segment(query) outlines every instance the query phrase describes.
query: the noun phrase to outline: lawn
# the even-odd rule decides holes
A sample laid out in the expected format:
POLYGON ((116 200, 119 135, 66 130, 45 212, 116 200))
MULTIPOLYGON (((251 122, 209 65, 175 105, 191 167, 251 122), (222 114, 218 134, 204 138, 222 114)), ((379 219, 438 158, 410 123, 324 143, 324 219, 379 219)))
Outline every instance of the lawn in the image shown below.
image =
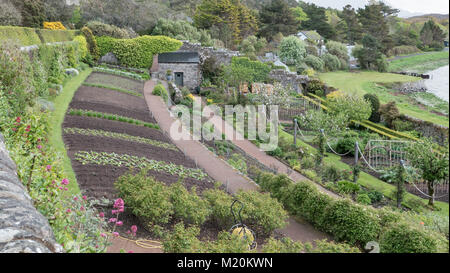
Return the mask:
POLYGON ((444 51, 446 52, 440 51, 442 52, 434 52, 426 53, 422 55, 418 55, 409 57, 401 58, 391 61, 389 67, 389 71, 396 72, 402 72, 400 71, 409 72, 423 73, 434 70, 438 68, 449 64, 449 51, 444 51))
POLYGON ((399 94, 394 95, 394 91, 382 85, 395 83, 417 81, 419 78, 389 73, 384 73, 364 71, 358 72, 340 72, 336 72, 322 73, 319 75, 320 79, 329 85, 334 87, 344 92, 349 93, 358 94, 362 96, 367 93, 371 93, 376 94, 379 98, 381 103, 385 104, 391 101, 395 101, 401 113, 423 120, 448 127, 449 121, 447 117, 434 114, 430 110, 437 110, 416 105, 414 99, 408 96, 399 94))
MULTIPOLYGON (((376 190, 382 193, 387 197, 391 199, 395 200, 394 194, 396 187, 378 179, 364 172, 361 172, 359 180, 357 182, 364 187, 371 190, 376 190)), ((347 170, 351 170, 351 166, 347 165, 347 164, 340 161, 340 157, 332 153, 328 153, 324 160, 327 163, 333 164, 339 168, 347 170)), ((422 202, 425 206, 429 201, 409 193, 406 193, 404 202, 402 203, 406 206, 410 207, 409 202, 422 202)), ((441 210, 436 212, 438 215, 448 216, 449 212, 449 205, 448 203, 436 201, 435 205, 441 210)), ((308 144, 304 142, 300 139, 297 139, 297 146, 306 148, 312 151, 316 151, 316 149, 308 144)), ((281 129, 279 131, 279 136, 287 139, 293 141, 293 136, 281 129)))
POLYGON ((74 172, 63 141, 62 138, 62 125, 69 103, 70 103, 75 92, 90 74, 92 70, 90 69, 86 69, 77 76, 67 81, 61 94, 54 99, 55 110, 52 113, 50 120, 52 127, 50 131, 49 140, 50 145, 62 156, 64 173, 71 183, 68 184, 69 194, 76 194, 80 192, 74 172))

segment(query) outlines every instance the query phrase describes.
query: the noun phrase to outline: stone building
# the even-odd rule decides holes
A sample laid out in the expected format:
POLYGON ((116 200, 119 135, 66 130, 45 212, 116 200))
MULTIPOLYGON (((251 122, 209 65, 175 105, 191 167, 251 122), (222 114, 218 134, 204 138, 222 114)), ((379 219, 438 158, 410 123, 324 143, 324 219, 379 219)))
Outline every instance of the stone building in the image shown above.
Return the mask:
POLYGON ((178 87, 186 87, 193 90, 200 86, 202 80, 201 65, 199 54, 198 52, 177 51, 177 52, 163 53, 155 56, 151 71, 153 73, 157 73, 159 78, 166 78, 168 70, 173 78, 173 80, 178 87))

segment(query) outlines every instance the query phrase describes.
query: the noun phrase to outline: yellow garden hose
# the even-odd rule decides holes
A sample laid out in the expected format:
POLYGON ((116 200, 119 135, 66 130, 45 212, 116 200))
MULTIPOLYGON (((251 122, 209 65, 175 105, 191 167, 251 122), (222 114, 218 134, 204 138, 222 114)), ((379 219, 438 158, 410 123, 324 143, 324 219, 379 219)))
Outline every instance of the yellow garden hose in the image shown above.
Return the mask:
POLYGON ((161 243, 157 241, 152 240, 142 239, 134 240, 123 237, 119 235, 120 236, 113 236, 111 232, 110 234, 109 231, 107 234, 112 236, 115 238, 119 238, 128 241, 133 242, 138 246, 147 249, 162 249, 161 243))

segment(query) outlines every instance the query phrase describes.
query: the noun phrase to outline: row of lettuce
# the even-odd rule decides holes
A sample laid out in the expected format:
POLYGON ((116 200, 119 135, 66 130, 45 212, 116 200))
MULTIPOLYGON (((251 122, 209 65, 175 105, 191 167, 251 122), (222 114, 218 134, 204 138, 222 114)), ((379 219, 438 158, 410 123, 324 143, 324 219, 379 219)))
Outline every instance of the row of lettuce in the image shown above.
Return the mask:
POLYGON ((69 42, 50 45, 40 44, 37 49, 29 51, 22 51, 18 43, 1 41, 0 49, 1 53, 0 58, 0 131, 4 135, 6 144, 11 156, 18 166, 18 176, 24 184, 33 200, 35 207, 48 219, 58 243, 62 245, 67 252, 101 252, 105 250, 107 243, 105 238, 100 236, 105 226, 105 221, 98 214, 94 208, 92 203, 81 196, 72 196, 69 189, 74 181, 69 181, 65 176, 62 163, 62 156, 49 142, 49 136, 52 126, 50 120, 53 114, 46 108, 61 90, 60 86, 69 80, 70 76, 66 73, 66 69, 75 68, 81 71, 88 66, 81 63, 83 53, 82 45, 77 42, 69 42))

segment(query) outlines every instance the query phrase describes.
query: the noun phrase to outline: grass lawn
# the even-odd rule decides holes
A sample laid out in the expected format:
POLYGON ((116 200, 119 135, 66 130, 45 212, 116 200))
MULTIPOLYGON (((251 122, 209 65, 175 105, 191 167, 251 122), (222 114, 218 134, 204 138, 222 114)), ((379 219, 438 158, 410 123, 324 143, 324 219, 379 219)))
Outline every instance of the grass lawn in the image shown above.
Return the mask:
POLYGON ((439 52, 432 52, 421 55, 414 56, 402 58, 391 61, 389 67, 389 71, 396 72, 402 72, 400 71, 409 72, 424 73, 438 68, 449 64, 449 51, 441 51, 439 52))
POLYGON ((419 78, 389 73, 382 73, 370 71, 352 72, 345 72, 342 71, 338 72, 320 73, 319 78, 327 84, 347 93, 358 94, 362 96, 367 93, 371 93, 376 94, 379 98, 381 103, 385 104, 391 101, 395 101, 401 113, 423 120, 448 127, 449 123, 449 119, 447 117, 438 115, 431 112, 431 110, 439 110, 419 106, 415 104, 415 100, 411 97, 399 94, 394 94, 393 90, 387 88, 380 84, 390 84, 400 82, 408 82, 420 80, 419 78))
POLYGON ((71 162, 67 154, 62 137, 62 125, 66 112, 75 92, 89 75, 93 71, 89 68, 80 72, 79 75, 68 80, 65 84, 61 94, 53 100, 56 109, 53 111, 50 119, 50 123, 52 126, 50 131, 49 140, 50 145, 62 156, 64 173, 70 182, 68 186, 69 189, 68 194, 76 194, 80 193, 75 174, 72 168, 71 162))
MULTIPOLYGON (((395 191, 396 187, 392 185, 380 180, 364 172, 361 172, 359 180, 357 182, 364 187, 372 190, 376 190, 382 193, 390 199, 395 200, 395 191)), ((328 163, 333 164, 339 168, 347 170, 351 170, 351 166, 347 165, 347 164, 340 161, 340 157, 336 155, 331 153, 327 153, 327 157, 325 157, 324 162, 328 163)), ((405 206, 410 207, 409 203, 414 202, 421 202, 425 205, 428 204, 428 200, 423 199, 415 195, 408 193, 406 193, 404 202, 403 203, 405 206)), ((434 213, 445 216, 449 216, 449 204, 444 202, 440 202, 436 201, 435 204, 441 210, 434 213)), ((297 146, 309 149, 315 153, 316 149, 298 138, 297 141, 297 146)), ((279 136, 287 139, 293 142, 293 135, 290 134, 280 129, 279 132, 279 136)))

